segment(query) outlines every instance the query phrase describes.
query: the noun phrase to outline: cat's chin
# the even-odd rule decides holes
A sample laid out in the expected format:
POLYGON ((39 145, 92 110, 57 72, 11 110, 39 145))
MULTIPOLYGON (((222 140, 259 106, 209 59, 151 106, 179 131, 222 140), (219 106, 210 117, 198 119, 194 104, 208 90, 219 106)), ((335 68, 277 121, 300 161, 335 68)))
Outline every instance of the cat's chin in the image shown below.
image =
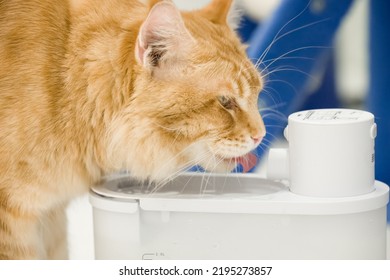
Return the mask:
POLYGON ((238 165, 241 165, 242 169, 243 172, 247 172, 252 169, 257 163, 257 157, 251 153, 242 156, 228 158, 220 157, 216 156, 213 160, 208 161, 205 165, 200 165, 206 170, 210 172, 224 173, 233 171, 233 170, 237 168, 238 165))
POLYGON ((233 171, 237 166, 238 163, 233 159, 221 159, 216 162, 207 162, 207 164, 200 164, 202 168, 209 172, 221 173, 225 173, 233 171))
POLYGON ((240 157, 232 158, 225 158, 217 156, 212 159, 208 161, 203 162, 200 164, 202 168, 209 172, 224 173, 230 172, 234 170, 240 162, 240 157))

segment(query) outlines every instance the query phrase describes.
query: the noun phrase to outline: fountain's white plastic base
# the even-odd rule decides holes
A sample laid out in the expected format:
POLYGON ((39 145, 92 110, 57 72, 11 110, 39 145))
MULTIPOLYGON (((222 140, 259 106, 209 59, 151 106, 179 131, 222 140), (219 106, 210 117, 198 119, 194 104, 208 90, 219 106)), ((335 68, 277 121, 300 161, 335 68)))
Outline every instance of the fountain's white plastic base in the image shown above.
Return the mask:
MULTIPOLYGON (((143 185, 126 176, 111 177, 101 184, 92 188, 90 200, 93 207, 95 254, 96 259, 386 259, 386 207, 389 196, 389 187, 373 179, 371 170, 355 174, 370 184, 360 184, 354 189, 348 176, 336 175, 343 172, 357 172, 356 168, 373 168, 373 141, 375 136, 373 116, 367 112, 355 111, 360 117, 350 118, 348 109, 336 114, 334 110, 327 110, 327 115, 349 119, 338 122, 326 120, 326 124, 310 123, 326 113, 317 111, 308 113, 318 116, 308 120, 299 115, 299 122, 306 126, 297 135, 290 115, 288 130, 289 151, 277 152, 275 157, 270 159, 271 175, 275 179, 292 176, 293 164, 309 169, 312 187, 305 181, 304 172, 298 172, 298 181, 303 187, 284 181, 264 179, 252 174, 183 174, 155 192, 153 185, 143 185), (349 164, 347 156, 341 154, 329 126, 334 126, 344 146, 351 128, 356 130, 352 136, 364 139, 356 147, 357 153, 370 153, 369 162, 349 164), (316 142, 326 141, 319 144, 325 152, 322 160, 317 160, 309 167, 310 156, 319 146, 308 147, 309 152, 301 160, 296 151, 301 149, 301 153, 306 154, 295 141, 304 136, 316 142), (347 186, 346 190, 338 183, 324 186, 322 182, 316 182, 313 173, 341 179, 347 186), (332 164, 328 159, 332 161, 339 159, 348 166, 337 165, 339 169, 332 169, 332 164), (322 125, 316 138, 309 130, 322 125), (369 138, 363 138, 368 128, 369 138), (340 129, 340 125, 346 125, 346 129, 340 129), (336 157, 328 156, 335 151, 336 157), (353 127, 358 123, 362 128, 353 127), (315 168, 323 168, 322 173, 315 168), (361 145, 370 146, 362 149, 361 145), (274 167, 279 164, 280 169, 274 167)), ((358 154, 357 158, 366 160, 366 156, 358 154)), ((349 147, 347 155, 356 151, 349 147)), ((325 176, 329 183, 333 182, 325 176)))

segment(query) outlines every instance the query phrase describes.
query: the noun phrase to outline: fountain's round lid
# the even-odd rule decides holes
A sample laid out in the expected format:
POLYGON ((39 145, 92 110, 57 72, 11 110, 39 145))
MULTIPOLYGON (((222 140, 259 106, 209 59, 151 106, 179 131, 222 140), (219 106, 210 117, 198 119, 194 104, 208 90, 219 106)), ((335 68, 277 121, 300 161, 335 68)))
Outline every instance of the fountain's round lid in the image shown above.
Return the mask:
POLYGON ((301 124, 316 125, 347 125, 363 123, 370 122, 374 122, 374 115, 371 113, 366 111, 351 109, 318 109, 314 110, 301 111, 294 113, 289 116, 289 123, 293 122, 301 124))

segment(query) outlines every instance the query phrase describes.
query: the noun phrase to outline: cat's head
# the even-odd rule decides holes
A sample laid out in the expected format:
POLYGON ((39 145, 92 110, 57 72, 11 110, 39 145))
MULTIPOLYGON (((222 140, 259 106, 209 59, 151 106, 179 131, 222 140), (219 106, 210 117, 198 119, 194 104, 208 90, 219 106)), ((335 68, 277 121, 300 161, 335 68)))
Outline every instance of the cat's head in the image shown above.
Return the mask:
POLYGON ((155 1, 146 18, 141 25, 135 45, 136 68, 137 76, 129 107, 125 111, 122 120, 126 120, 128 128, 122 130, 122 137, 129 129, 133 152, 129 156, 132 162, 127 161, 126 166, 134 175, 140 177, 147 176, 153 179, 161 179, 186 166, 199 165, 210 171, 229 171, 235 167, 237 159, 244 156, 258 146, 265 134, 265 128, 258 110, 258 95, 262 87, 262 80, 258 72, 247 57, 243 46, 234 31, 229 25, 228 18, 231 2, 227 0, 213 0, 211 4, 203 9, 191 12, 180 12, 171 1, 155 1))

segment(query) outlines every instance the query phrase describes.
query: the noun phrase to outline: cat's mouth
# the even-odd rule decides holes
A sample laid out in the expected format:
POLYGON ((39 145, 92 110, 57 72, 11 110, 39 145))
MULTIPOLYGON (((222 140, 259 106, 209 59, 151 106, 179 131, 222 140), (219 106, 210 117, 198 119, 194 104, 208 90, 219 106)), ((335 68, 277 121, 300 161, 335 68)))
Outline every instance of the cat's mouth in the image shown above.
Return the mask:
POLYGON ((241 165, 243 173, 244 172, 245 173, 253 169, 256 165, 258 161, 258 160, 257 156, 252 153, 249 153, 242 156, 236 157, 223 157, 217 156, 217 158, 229 166, 232 166, 232 170, 233 169, 237 167, 237 165, 241 165))

